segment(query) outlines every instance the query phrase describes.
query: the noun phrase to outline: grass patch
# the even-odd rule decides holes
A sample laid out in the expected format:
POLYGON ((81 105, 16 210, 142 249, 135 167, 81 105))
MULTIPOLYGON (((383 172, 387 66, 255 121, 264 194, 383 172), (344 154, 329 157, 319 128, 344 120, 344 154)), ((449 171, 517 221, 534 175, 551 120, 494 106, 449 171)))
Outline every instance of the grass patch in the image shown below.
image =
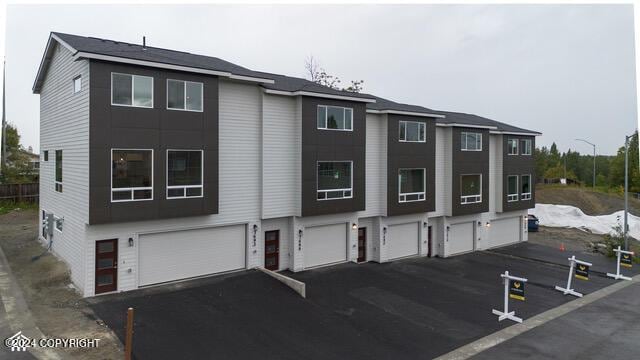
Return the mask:
POLYGON ((38 210, 38 202, 24 202, 4 201, 0 201, 0 215, 3 215, 15 210, 38 210))

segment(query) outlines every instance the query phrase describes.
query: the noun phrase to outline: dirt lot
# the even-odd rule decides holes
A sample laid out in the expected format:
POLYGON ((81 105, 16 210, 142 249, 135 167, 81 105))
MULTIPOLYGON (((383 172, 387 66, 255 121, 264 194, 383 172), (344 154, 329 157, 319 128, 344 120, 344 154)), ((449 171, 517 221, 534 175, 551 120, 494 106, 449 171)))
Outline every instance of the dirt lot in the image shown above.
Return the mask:
MULTIPOLYGON (((546 204, 558 204, 574 206, 580 208, 586 215, 607 215, 620 210, 624 210, 624 201, 622 195, 614 193, 606 193, 594 191, 589 188, 581 187, 536 185, 536 202, 546 204)), ((630 197, 629 200, 629 212, 640 217, 640 200, 630 197)))
POLYGON ((70 287, 70 281, 66 265, 51 254, 47 254, 35 261, 31 259, 46 250, 37 240, 37 210, 18 210, 0 216, 0 244, 9 262, 10 267, 20 286, 37 325, 46 337, 67 338, 85 337, 101 339, 98 348, 86 349, 66 350, 64 358, 77 359, 123 359, 121 344, 111 330, 98 321, 93 312, 76 290, 70 287))
POLYGON ((594 234, 572 228, 556 228, 540 226, 538 232, 529 232, 529 242, 552 247, 558 249, 563 245, 566 251, 580 251, 582 252, 589 251, 589 245, 590 243, 602 241, 604 237, 602 235, 594 234))

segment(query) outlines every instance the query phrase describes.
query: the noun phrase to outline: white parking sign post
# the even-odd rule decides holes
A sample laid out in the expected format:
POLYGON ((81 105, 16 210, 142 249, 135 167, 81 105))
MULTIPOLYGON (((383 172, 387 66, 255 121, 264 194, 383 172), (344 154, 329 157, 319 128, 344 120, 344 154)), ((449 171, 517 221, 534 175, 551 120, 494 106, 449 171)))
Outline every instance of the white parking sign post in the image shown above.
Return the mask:
POLYGON ((568 259, 570 262, 570 268, 566 288, 561 287, 559 286, 555 286, 555 289, 562 292, 566 295, 568 294, 573 295, 577 297, 582 297, 583 294, 575 291, 571 288, 572 280, 575 270, 576 264, 582 265, 591 268, 592 264, 587 262, 576 259, 575 255, 568 259))
POLYGON ((524 321, 520 318, 515 316, 515 311, 509 312, 510 283, 515 283, 514 287, 520 289, 521 293, 517 294, 512 294, 513 297, 524 301, 524 285, 527 281, 527 279, 510 275, 508 271, 505 271, 505 273, 500 275, 504 281, 504 311, 501 311, 493 309, 492 313, 498 316, 498 321, 501 321, 505 319, 509 319, 516 322, 521 323, 524 321))
POLYGON ((632 258, 635 252, 622 250, 620 246, 616 249, 612 250, 617 253, 616 270, 616 274, 608 273, 607 272, 607 276, 611 277, 617 280, 621 279, 626 280, 632 280, 632 278, 622 275, 620 267, 621 266, 622 256, 624 255, 625 259, 630 259, 625 262, 628 265, 625 265, 631 268, 632 258))

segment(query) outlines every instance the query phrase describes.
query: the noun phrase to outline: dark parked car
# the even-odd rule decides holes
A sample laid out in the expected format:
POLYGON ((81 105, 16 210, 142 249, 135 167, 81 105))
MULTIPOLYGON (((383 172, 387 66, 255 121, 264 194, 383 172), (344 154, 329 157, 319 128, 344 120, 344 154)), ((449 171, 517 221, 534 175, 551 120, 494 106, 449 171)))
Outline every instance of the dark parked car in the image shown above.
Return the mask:
POLYGON ((537 232, 538 230, 539 225, 539 221, 537 217, 536 216, 532 214, 528 214, 528 231, 531 232, 537 232))

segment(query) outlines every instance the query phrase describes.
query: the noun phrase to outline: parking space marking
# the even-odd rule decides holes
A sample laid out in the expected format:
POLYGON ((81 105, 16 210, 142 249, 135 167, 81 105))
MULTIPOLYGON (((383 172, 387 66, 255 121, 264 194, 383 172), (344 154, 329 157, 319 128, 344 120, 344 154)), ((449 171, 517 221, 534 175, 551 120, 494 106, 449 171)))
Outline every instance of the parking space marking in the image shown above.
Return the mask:
POLYGON ((620 281, 614 284, 596 291, 581 298, 574 300, 525 320, 524 323, 513 325, 454 350, 437 358, 437 360, 461 360, 470 358, 485 350, 489 349, 519 335, 559 317, 612 294, 622 289, 632 285, 640 283, 640 275, 636 275, 631 281, 620 281))

